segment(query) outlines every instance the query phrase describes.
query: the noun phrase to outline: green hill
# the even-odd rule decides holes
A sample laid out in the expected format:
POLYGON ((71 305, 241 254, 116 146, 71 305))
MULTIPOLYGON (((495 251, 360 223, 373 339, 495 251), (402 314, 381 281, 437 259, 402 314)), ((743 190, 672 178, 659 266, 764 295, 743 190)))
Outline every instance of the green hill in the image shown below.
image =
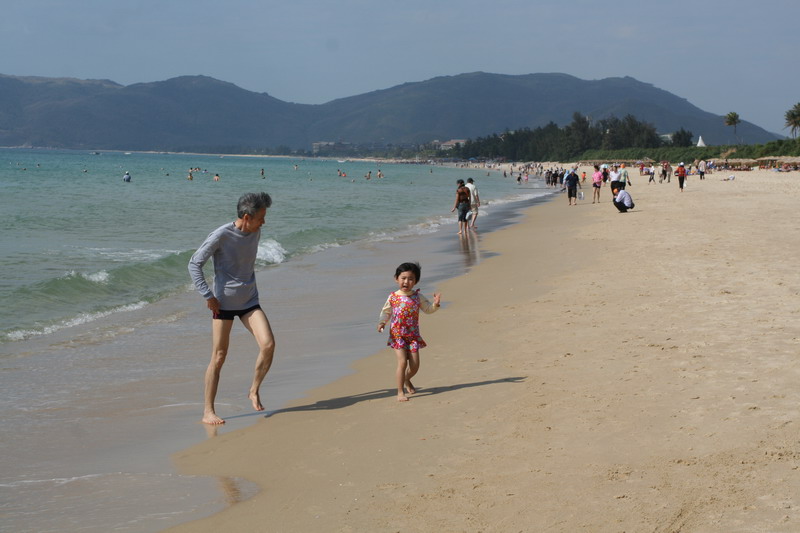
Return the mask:
MULTIPOLYGON (((702 137, 707 144, 732 144, 737 142, 722 116, 709 113, 670 93, 628 77, 586 81, 564 74, 499 75, 479 72, 431 79, 314 105, 288 103, 265 94, 247 91, 229 83, 203 76, 183 76, 164 81, 123 86, 107 80, 87 80, 0 76, 0 145, 97 149, 147 150, 210 150, 274 148, 280 146, 307 149, 316 141, 389 144, 418 143, 459 138, 472 138, 519 128, 543 126, 552 121, 560 125, 568 124, 576 111, 595 119, 632 114, 638 119, 655 125, 659 133, 671 133, 682 127, 702 137)), ((781 137, 744 121, 736 129, 745 143, 764 143, 781 137)))

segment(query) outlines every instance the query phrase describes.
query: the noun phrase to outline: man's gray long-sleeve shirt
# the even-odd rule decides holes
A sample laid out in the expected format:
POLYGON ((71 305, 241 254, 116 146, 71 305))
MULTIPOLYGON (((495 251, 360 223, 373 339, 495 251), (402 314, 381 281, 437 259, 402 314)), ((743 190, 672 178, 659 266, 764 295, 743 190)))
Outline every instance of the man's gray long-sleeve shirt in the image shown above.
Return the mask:
POLYGON ((241 232, 232 221, 213 231, 193 255, 188 266, 191 277, 198 292, 206 299, 215 297, 219 300, 221 309, 232 311, 247 309, 259 304, 254 268, 260 237, 260 230, 250 233, 241 232), (213 290, 209 288, 203 273, 203 267, 209 258, 213 258, 214 271, 213 290))

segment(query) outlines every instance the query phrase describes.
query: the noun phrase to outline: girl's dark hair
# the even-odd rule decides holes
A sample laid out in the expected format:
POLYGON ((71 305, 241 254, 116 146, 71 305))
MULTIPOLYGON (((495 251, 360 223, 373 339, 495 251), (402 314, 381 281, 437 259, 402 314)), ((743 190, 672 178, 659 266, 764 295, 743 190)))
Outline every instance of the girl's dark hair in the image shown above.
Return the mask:
POLYGON ((395 273, 395 280, 399 277, 401 273, 406 272, 412 272, 415 276, 417 282, 419 282, 421 277, 421 268, 418 262, 405 262, 398 266, 395 273))

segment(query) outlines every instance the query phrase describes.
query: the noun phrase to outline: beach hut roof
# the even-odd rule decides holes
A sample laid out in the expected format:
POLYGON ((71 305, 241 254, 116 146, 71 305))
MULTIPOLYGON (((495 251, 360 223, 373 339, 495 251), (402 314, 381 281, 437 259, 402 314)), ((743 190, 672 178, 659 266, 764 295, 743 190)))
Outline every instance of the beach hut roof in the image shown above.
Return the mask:
POLYGON ((758 158, 758 161, 772 161, 786 163, 795 163, 800 162, 800 157, 796 156, 766 156, 764 157, 758 158))

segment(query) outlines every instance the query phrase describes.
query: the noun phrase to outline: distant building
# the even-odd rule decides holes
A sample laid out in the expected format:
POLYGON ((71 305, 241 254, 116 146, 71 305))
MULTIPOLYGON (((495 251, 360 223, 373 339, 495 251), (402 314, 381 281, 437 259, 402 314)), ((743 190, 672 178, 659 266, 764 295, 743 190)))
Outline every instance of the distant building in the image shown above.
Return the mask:
POLYGON ((464 145, 467 141, 463 139, 454 139, 440 144, 440 150, 449 150, 453 149, 457 145, 464 145))
POLYGON ((324 153, 342 152, 343 151, 352 149, 351 143, 336 142, 326 141, 321 141, 312 143, 312 154, 317 155, 324 153))

